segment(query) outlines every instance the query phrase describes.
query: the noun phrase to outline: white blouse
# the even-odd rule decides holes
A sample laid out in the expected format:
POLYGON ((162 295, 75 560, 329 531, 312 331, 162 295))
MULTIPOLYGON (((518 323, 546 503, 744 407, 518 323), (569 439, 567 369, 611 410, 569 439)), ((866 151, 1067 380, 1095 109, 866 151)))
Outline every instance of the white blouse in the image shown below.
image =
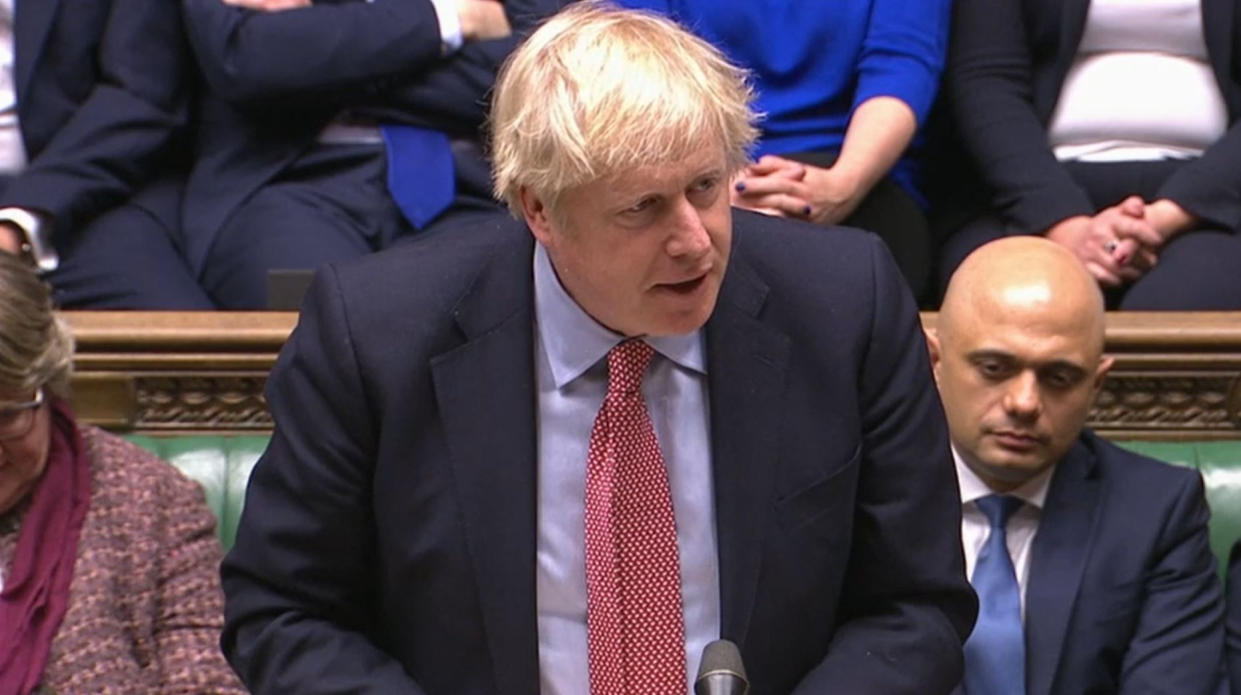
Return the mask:
POLYGON ((1049 127, 1049 141, 1058 160, 1101 161, 1149 160, 1197 157, 1227 130, 1228 111, 1207 56, 1199 0, 1092 0, 1078 53, 1068 73, 1049 127))

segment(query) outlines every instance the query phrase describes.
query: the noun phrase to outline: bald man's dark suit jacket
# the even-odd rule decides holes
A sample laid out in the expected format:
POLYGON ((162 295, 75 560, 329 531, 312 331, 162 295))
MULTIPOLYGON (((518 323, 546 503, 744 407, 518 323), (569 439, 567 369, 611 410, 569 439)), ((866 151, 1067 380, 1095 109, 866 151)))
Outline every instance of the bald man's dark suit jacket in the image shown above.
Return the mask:
POLYGON ((1200 474, 1196 470, 1173 466, 1124 450, 1086 431, 1055 470, 1031 550, 1025 609, 1027 695, 1175 693, 1179 695, 1214 695, 1218 678, 1223 644, 1221 591, 1207 532, 1208 512, 1200 474))
MULTIPOLYGON (((222 647, 255 693, 537 693, 539 686, 536 616, 536 407, 531 234, 512 220, 410 245, 320 272, 269 383, 268 397, 276 422, 273 440, 251 478, 238 540, 222 568, 228 608, 222 647)), ((954 479, 944 424, 912 298, 878 237, 850 230, 823 229, 736 212, 733 254, 706 336, 723 635, 739 644, 757 695, 830 692, 934 695, 949 692, 961 678, 961 641, 972 625, 976 602, 964 577, 954 479)))
POLYGON ((1241 695, 1241 540, 1237 540, 1231 552, 1227 583, 1227 662, 1233 695, 1241 695))

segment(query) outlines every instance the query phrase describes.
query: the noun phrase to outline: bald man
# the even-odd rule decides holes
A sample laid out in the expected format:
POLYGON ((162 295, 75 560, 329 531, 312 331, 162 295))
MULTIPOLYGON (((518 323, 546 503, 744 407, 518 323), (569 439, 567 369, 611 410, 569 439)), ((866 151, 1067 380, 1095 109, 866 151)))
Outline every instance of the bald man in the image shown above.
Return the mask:
POLYGON ((1012 237, 983 246, 966 259, 952 278, 935 328, 927 332, 934 373, 947 415, 962 500, 962 532, 968 572, 980 600, 980 615, 966 647, 966 675, 960 691, 969 695, 1117 693, 1168 693, 1191 695, 1215 693, 1223 659, 1222 597, 1207 534, 1208 511, 1199 474, 1127 452, 1083 429, 1089 408, 1113 360, 1103 355, 1104 324, 1103 301, 1096 283, 1071 253, 1042 237, 1012 237))

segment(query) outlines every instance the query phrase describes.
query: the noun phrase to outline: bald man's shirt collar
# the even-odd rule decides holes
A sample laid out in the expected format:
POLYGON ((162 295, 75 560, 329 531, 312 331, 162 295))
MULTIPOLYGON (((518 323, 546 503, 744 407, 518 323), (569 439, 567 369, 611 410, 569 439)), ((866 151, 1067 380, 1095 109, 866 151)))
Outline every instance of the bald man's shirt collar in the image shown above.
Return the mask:
MULTIPOLYGON (((1024 616, 1032 544, 1038 530, 1055 466, 1052 466, 1012 491, 1004 494, 1021 499, 1025 504, 1011 516, 1006 529, 1006 541, 1020 587, 1022 608, 1024 616)), ((965 553, 967 577, 971 577, 979 555, 990 534, 988 521, 975 502, 979 499, 996 493, 966 465, 954 445, 952 450, 962 501, 962 540, 965 553)))

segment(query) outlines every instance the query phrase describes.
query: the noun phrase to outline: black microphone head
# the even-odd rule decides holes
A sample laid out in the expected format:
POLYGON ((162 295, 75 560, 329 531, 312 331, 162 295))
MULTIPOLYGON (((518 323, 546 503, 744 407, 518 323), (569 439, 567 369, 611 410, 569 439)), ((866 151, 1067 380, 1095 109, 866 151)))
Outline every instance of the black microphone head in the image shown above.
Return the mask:
POLYGON ((721 639, 709 643, 704 649, 694 687, 695 695, 745 695, 750 688, 738 647, 732 641, 721 639))

